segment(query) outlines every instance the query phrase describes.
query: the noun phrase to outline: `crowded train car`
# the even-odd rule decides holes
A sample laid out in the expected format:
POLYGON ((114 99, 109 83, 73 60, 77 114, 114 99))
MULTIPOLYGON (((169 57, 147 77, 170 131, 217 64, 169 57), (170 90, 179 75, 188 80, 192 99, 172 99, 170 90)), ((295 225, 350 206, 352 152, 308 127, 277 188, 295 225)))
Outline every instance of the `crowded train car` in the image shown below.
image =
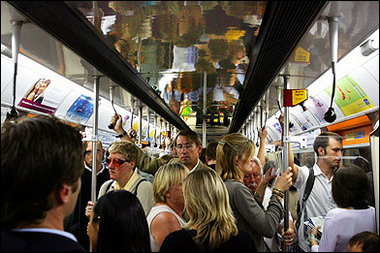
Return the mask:
MULTIPOLYGON (((288 189, 282 190, 273 183, 272 193, 282 199, 284 212, 281 217, 285 231, 291 228, 295 231, 292 243, 288 243, 286 233, 279 236, 279 248, 273 249, 263 232, 260 237, 252 236, 258 251, 323 251, 347 251, 348 237, 346 244, 328 248, 325 234, 333 235, 330 210, 349 208, 335 200, 334 186, 344 175, 339 169, 350 170, 353 163, 368 177, 369 191, 368 206, 374 213, 373 229, 361 229, 379 236, 379 1, 30 1, 1 1, 1 118, 3 143, 3 126, 20 118, 32 118, 51 115, 80 130, 82 139, 91 149, 88 154, 102 146, 104 152, 98 160, 105 164, 105 168, 123 166, 115 142, 129 140, 150 159, 156 159, 191 149, 188 143, 176 143, 182 131, 193 131, 199 138, 199 160, 206 166, 208 162, 202 155, 210 143, 218 142, 216 155, 227 148, 230 135, 238 133, 252 144, 253 155, 259 158, 262 182, 266 176, 278 176, 277 184, 288 189), (316 139, 328 132, 340 143, 334 150, 337 163, 326 177, 326 192, 332 205, 322 211, 308 210, 309 219, 300 219, 306 186, 300 186, 301 175, 306 181, 308 168, 314 168, 314 177, 324 173, 330 147, 315 148, 316 139), (287 167, 292 167, 292 188, 281 184, 280 177, 288 175, 287 167), (270 173, 266 173, 265 164, 272 160, 270 173), (314 229, 321 225, 325 230, 314 229)), ((88 190, 88 198, 65 219, 65 231, 72 232, 85 251, 98 251, 100 246, 91 243, 86 230, 89 216, 80 225, 81 235, 66 228, 70 217, 87 215, 86 201, 97 202, 103 184, 96 181, 96 162, 85 166, 90 172, 88 190)), ((157 168, 143 170, 144 163, 135 162, 141 176, 153 185, 157 168)), ((252 197, 266 213, 274 210, 272 199, 267 206, 263 204, 258 187, 252 197)), ((170 249, 170 240, 166 237, 156 240, 161 249, 170 249)), ((225 182, 220 157, 216 157, 216 170, 225 182)), ((368 210, 361 206, 352 204, 352 209, 368 210)), ((312 191, 310 201, 319 200, 312 191)), ((192 213, 184 220, 193 222, 192 213)), ((317 209, 319 203, 305 208, 317 209)), ((231 204, 233 215, 239 211, 231 204)), ((2 142, 2 178, 4 156, 2 142)), ((321 182, 315 179, 314 188, 321 182)), ((97 160, 95 151, 91 158, 97 160)), ((237 219, 237 227, 242 230, 237 219)))

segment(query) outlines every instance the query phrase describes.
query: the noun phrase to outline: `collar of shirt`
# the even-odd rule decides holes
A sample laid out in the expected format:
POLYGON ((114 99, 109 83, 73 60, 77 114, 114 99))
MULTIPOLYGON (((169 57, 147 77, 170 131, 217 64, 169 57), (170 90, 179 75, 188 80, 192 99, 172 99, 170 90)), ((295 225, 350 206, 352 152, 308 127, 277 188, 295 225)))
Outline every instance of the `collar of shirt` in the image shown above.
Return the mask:
MULTIPOLYGON (((102 168, 97 172, 97 176, 98 175, 104 171, 105 167, 105 166, 102 162, 102 168)), ((92 172, 92 168, 89 167, 85 164, 84 163, 85 169, 86 169, 90 171, 91 172, 92 172)))
POLYGON ((114 190, 123 189, 131 192, 132 188, 136 183, 136 182, 140 180, 140 177, 137 172, 137 167, 136 167, 131 177, 124 187, 122 189, 116 181, 114 182, 112 186, 114 190))
MULTIPOLYGON (((325 175, 317 164, 316 162, 313 167, 314 173, 315 176, 319 176, 321 175, 327 178, 327 176, 325 175)), ((331 180, 326 179, 331 182, 333 178, 333 175, 330 179, 331 180)))
POLYGON ((199 165, 200 163, 200 161, 199 158, 197 163, 190 172, 190 173, 194 171, 199 165))
POLYGON ((68 238, 76 242, 78 242, 77 241, 76 237, 72 234, 68 232, 60 230, 47 228, 23 228, 19 229, 12 229, 12 231, 17 232, 39 232, 55 234, 63 236, 68 238))

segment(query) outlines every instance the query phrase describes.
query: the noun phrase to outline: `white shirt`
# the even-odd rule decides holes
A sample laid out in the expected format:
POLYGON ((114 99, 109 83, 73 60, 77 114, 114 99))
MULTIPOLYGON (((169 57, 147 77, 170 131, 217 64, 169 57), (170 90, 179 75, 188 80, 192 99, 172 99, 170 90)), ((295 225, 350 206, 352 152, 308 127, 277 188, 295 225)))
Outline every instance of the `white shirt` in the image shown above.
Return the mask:
POLYGON ((376 226, 375 209, 371 207, 367 209, 352 209, 336 208, 332 210, 327 213, 324 225, 322 237, 319 246, 317 245, 312 246, 312 251, 315 252, 321 251, 322 252, 347 252, 349 239, 354 235, 361 232, 368 231, 376 233, 376 226))
MULTIPOLYGON (((299 245, 303 250, 307 252, 311 251, 308 240, 310 234, 310 230, 307 226, 303 224, 303 221, 310 217, 314 217, 324 215, 329 211, 337 207, 337 206, 332 197, 331 188, 333 176, 329 180, 325 174, 324 174, 316 163, 313 167, 315 179, 313 187, 308 199, 307 198, 305 209, 302 213, 300 218, 301 222, 298 233, 299 245)), ((298 189, 300 206, 302 206, 302 197, 306 186, 306 182, 309 175, 309 167, 303 166, 299 168, 298 175, 294 185, 298 189)))
POLYGON ((191 173, 197 168, 200 163, 200 162, 199 158, 197 163, 189 173, 191 173))
POLYGON ((168 212, 173 214, 176 218, 180 225, 180 226, 184 226, 185 225, 185 221, 176 213, 175 212, 172 208, 167 205, 158 205, 160 206, 155 206, 151 209, 149 215, 148 213, 147 219, 150 235, 150 240, 151 248, 152 252, 158 252, 159 250, 159 248, 155 239, 152 235, 151 233, 151 229, 150 227, 153 220, 157 215, 163 212, 168 212))

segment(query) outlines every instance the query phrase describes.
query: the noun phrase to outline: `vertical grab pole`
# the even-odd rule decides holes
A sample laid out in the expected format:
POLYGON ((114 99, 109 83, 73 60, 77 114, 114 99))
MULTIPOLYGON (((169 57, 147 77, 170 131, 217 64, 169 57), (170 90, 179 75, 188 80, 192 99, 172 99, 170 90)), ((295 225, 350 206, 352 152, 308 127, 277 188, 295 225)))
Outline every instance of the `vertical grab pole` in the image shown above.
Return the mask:
MULTIPOLYGON (((287 169, 289 165, 289 112, 289 108, 288 106, 284 106, 284 125, 283 134, 284 148, 283 171, 284 173, 287 169)), ((284 231, 287 231, 289 227, 289 216, 288 195, 288 190, 286 190, 284 196, 284 231)), ((283 76, 284 80, 284 93, 287 88, 287 86, 289 75, 286 74, 283 76)), ((289 252, 289 247, 284 244, 283 242, 283 246, 284 252, 289 252)), ((284 94, 283 92, 284 96, 285 98, 285 92, 284 94)))
POLYGON ((157 124, 157 116, 155 111, 154 113, 154 147, 157 147, 157 140, 156 136, 157 124))
POLYGON ((207 112, 207 74, 206 71, 203 75, 203 117, 202 134, 202 140, 203 148, 206 148, 207 144, 206 137, 206 118, 205 116, 207 112))
POLYGON ((138 143, 140 148, 142 147, 142 125, 143 115, 142 117, 143 111, 143 106, 140 100, 139 103, 139 107, 138 105, 139 111, 139 139, 138 143))
POLYGON ((96 175, 97 171, 96 170, 97 163, 96 165, 97 158, 96 160, 97 155, 98 127, 98 111, 99 93, 99 89, 100 83, 99 81, 101 76, 99 75, 94 75, 95 78, 94 83, 94 113, 93 130, 92 139, 93 143, 92 161, 93 161, 92 165, 92 169, 91 200, 92 202, 96 202, 96 175))
POLYGON ((16 81, 18 65, 18 59, 20 44, 21 30, 22 24, 25 22, 17 20, 13 20, 11 21, 12 29, 12 57, 14 65, 13 82, 13 98, 11 110, 7 115, 10 118, 14 118, 19 116, 19 114, 17 110, 15 105, 16 97, 16 81))
POLYGON ((131 97, 131 115, 130 128, 132 132, 133 129, 133 121, 134 107, 134 99, 135 98, 131 97))

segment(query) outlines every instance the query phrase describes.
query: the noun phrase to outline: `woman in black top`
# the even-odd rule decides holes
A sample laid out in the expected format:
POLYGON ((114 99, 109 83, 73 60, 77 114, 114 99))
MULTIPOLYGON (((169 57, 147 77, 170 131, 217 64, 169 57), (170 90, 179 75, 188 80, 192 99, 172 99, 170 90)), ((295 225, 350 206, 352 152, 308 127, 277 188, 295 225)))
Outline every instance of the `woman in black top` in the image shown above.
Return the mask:
POLYGON ((221 178, 214 170, 202 168, 194 171, 183 181, 183 190, 185 203, 185 207, 190 217, 189 222, 180 230, 169 234, 165 239, 160 249, 160 252, 174 251, 189 252, 249 252, 258 252, 254 241, 248 233, 238 230, 229 203, 229 198, 227 190, 221 178))

